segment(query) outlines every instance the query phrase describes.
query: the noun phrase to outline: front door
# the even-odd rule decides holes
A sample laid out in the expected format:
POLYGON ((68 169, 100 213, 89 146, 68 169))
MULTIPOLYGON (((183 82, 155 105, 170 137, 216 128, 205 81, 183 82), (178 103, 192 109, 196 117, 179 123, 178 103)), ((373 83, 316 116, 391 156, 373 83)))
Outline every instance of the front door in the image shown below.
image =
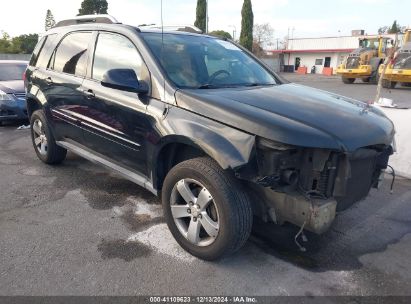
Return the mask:
POLYGON ((87 68, 88 50, 92 36, 92 32, 74 32, 64 37, 53 53, 44 82, 46 82, 44 91, 47 98, 48 105, 52 115, 55 133, 57 139, 72 140, 81 143, 83 142, 83 133, 81 129, 79 119, 81 111, 87 101, 84 97, 81 87, 85 76, 87 68))
POLYGON ((324 66, 325 67, 330 67, 331 65, 331 57, 325 57, 324 66))
POLYGON ((296 57, 295 60, 295 71, 297 71, 300 66, 301 62, 301 58, 300 57, 296 57))
POLYGON ((115 69, 134 69, 139 80, 149 84, 149 73, 137 49, 129 39, 122 35, 104 32, 98 34, 91 71, 83 84, 83 90, 88 101, 82 113, 82 125, 85 131, 84 135, 87 146, 98 153, 123 166, 148 176, 146 161, 146 139, 150 125, 146 113, 146 101, 136 93, 127 92, 102 86, 101 81, 108 70, 115 69))

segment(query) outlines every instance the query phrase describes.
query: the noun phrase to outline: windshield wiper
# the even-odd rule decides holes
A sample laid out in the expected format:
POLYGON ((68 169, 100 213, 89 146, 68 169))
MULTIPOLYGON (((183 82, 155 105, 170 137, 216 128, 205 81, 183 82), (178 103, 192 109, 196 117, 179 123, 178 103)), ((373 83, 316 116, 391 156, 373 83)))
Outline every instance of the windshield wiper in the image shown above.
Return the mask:
POLYGON ((209 89, 224 88, 228 88, 247 87, 266 86, 271 86, 275 84, 267 83, 246 83, 244 84, 234 84, 224 85, 208 84, 204 84, 196 88, 199 89, 209 89))
POLYGON ((270 86, 275 84, 267 83, 247 83, 249 84, 244 84, 244 86, 249 87, 264 86, 270 86))
POLYGON ((223 86, 220 86, 212 84, 204 84, 196 88, 199 89, 209 89, 220 88, 223 86))

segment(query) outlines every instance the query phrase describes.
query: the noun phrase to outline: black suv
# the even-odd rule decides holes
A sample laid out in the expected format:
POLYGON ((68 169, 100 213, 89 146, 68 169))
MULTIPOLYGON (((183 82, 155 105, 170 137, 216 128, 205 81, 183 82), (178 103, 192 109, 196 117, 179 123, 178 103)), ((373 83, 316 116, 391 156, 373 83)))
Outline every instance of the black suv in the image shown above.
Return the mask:
POLYGON ((114 170, 123 176, 161 197, 166 221, 177 242, 190 253, 203 259, 212 260, 233 252, 241 247, 249 236, 254 216, 279 224, 289 222, 316 233, 323 233, 329 228, 337 212, 366 197, 372 187, 376 187, 392 153, 394 130, 392 122, 379 110, 358 101, 323 91, 287 82, 274 73, 249 52, 233 42, 201 34, 123 25, 106 16, 94 16, 64 22, 44 35, 36 47, 26 74, 27 103, 34 149, 40 159, 47 164, 57 164, 65 159, 67 150, 114 170))

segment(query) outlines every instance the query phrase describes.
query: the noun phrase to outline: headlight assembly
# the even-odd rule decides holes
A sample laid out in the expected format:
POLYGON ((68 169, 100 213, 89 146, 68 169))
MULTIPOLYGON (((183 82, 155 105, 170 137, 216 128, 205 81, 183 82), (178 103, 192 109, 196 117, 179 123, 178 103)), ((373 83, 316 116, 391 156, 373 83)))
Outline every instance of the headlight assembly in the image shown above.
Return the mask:
POLYGON ((0 101, 15 101, 16 99, 16 97, 12 94, 8 94, 1 90, 0 91, 0 101))

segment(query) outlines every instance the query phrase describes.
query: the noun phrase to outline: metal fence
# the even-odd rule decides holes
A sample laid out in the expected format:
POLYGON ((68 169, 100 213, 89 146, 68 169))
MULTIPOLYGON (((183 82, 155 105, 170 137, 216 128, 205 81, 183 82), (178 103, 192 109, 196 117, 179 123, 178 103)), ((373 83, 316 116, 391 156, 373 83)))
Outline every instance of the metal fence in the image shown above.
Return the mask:
POLYGON ((260 58, 266 65, 270 67, 271 70, 277 73, 280 72, 281 66, 280 62, 280 58, 276 57, 262 57, 264 58, 260 58))
POLYGON ((23 60, 28 61, 30 59, 31 55, 32 54, 0 54, 0 60, 23 60))

